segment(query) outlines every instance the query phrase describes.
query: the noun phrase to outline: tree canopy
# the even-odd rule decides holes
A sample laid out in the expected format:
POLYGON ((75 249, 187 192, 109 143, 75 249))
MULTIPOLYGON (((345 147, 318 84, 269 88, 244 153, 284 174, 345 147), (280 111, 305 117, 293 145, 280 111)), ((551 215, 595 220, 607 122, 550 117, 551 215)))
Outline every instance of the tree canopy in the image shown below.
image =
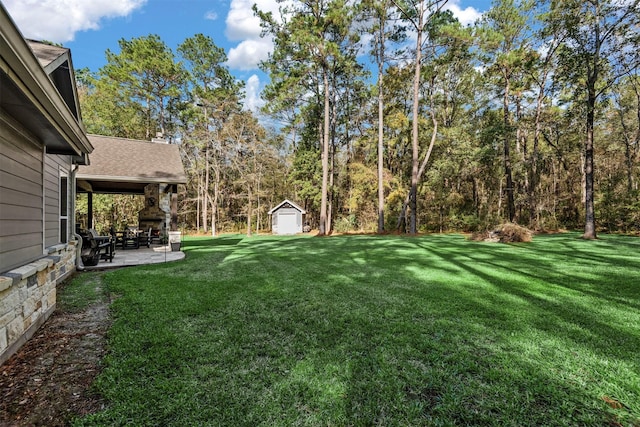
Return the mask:
POLYGON ((280 124, 273 128, 242 107, 244 85, 227 69, 225 52, 208 36, 199 33, 181 43, 174 53, 156 34, 119 42, 120 52, 106 51, 107 65, 94 73, 84 69, 77 72, 85 123, 89 132, 145 139, 161 134, 180 145, 190 180, 181 197, 181 220, 186 227, 216 234, 217 230, 268 230, 267 211, 284 199, 295 200, 308 211, 307 222, 321 234, 348 231, 384 232, 483 231, 507 220, 537 230, 584 228, 584 238, 595 238, 597 230, 640 233, 640 85, 639 81, 640 1, 595 0, 571 1, 496 0, 479 21, 464 27, 445 6, 445 1, 369 0, 355 3, 342 0, 301 0, 282 3, 279 13, 254 10, 261 22, 264 37, 273 39, 274 50, 260 66, 270 79, 262 94, 266 103, 261 114, 280 124))

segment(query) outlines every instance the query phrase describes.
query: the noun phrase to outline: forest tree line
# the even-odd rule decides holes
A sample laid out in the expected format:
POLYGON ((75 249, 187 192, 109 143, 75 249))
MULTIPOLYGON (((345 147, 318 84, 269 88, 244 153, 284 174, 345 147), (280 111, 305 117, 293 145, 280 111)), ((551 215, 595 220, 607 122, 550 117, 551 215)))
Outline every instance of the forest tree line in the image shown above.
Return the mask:
POLYGON ((84 123, 89 133, 149 140, 159 134, 180 146, 189 181, 180 196, 181 227, 204 232, 268 230, 267 211, 286 197, 308 210, 307 221, 322 234, 351 231, 386 232, 477 231, 510 221, 535 230, 584 229, 584 238, 595 238, 597 231, 639 232, 640 228, 640 30, 640 0, 497 1, 475 24, 464 26, 444 7, 447 1, 379 0, 308 0, 281 2, 280 14, 264 13, 254 6, 266 37, 272 37, 275 49, 261 67, 271 79, 262 95, 266 103, 259 116, 242 108, 245 87, 227 69, 225 52, 209 37, 198 33, 172 50, 156 35, 119 41, 120 52, 106 51, 107 64, 95 73, 85 69, 77 73, 84 123))

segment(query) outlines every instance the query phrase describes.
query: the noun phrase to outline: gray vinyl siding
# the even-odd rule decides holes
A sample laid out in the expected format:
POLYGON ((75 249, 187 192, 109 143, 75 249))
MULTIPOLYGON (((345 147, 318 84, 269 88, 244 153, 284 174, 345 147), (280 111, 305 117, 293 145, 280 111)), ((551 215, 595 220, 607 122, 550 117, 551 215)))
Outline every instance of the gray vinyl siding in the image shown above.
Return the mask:
MULTIPOLYGON (((68 177, 70 175, 71 161, 70 156, 47 155, 45 159, 45 172, 44 176, 45 200, 45 248, 60 243, 60 208, 59 204, 60 196, 59 186, 60 178, 60 170, 65 170, 68 177)), ((69 231, 67 226, 66 234, 68 235, 69 231)), ((69 205, 66 212, 70 212, 69 205)), ((71 221, 70 217, 67 223, 68 225, 71 221)))
POLYGON ((42 188, 43 150, 34 137, 0 109, 0 273, 22 265, 42 256, 43 250, 43 207, 42 188))

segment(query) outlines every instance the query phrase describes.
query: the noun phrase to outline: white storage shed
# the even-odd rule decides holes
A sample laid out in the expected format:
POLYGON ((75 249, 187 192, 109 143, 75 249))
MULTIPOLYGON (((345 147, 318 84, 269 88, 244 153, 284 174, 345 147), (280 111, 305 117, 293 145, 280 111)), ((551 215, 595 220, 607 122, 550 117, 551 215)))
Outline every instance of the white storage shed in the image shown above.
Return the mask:
POLYGON ((303 230, 303 216, 306 215, 306 211, 296 204, 288 200, 284 200, 267 213, 271 215, 272 233, 280 235, 287 235, 301 233, 303 230))

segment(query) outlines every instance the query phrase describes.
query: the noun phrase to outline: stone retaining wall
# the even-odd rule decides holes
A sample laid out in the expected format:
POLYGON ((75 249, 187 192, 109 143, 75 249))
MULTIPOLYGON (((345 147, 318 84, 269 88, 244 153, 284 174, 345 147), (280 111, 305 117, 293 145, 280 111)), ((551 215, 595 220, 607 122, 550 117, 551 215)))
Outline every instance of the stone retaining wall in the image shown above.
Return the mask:
POLYGON ((56 305, 56 285, 75 271, 76 249, 76 241, 47 248, 48 254, 33 262, 0 275, 0 365, 10 358, 36 331, 48 318, 54 310, 56 305))

